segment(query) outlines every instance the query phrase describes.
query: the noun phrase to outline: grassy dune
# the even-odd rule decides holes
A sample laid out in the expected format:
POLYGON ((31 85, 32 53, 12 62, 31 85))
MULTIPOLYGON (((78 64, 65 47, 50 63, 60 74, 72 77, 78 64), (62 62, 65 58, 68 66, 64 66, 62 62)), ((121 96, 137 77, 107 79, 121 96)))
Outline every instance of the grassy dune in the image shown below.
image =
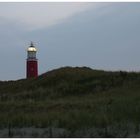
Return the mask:
MULTIPOLYGON (((46 73, 42 75, 35 79, 26 79, 15 81, 0 82, 0 130, 5 128, 10 131, 16 128, 18 129, 23 128, 40 128, 44 129, 49 128, 53 128, 65 129, 66 132, 57 137, 140 137, 140 73, 132 72, 125 72, 121 71, 117 72, 109 72, 98 70, 93 70, 89 68, 85 67, 78 67, 74 68, 70 67, 65 67, 63 68, 57 69, 46 73)), ((49 134, 44 137, 56 137, 49 134)), ((43 135, 38 135, 36 135, 43 138, 43 135)), ((54 132, 48 131, 52 134, 54 132)))

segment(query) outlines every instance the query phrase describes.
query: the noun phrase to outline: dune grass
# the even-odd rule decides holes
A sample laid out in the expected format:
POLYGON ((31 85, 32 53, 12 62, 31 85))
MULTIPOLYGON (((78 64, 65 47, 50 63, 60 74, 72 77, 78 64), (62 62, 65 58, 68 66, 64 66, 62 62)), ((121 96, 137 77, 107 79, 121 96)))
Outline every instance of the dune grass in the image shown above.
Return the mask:
POLYGON ((46 73, 35 79, 1 82, 0 87, 0 128, 17 128, 27 127, 46 128, 50 127, 59 128, 64 128, 70 132, 74 132, 78 130, 87 130, 92 128, 96 128, 105 129, 103 137, 109 137, 111 130, 107 128, 111 126, 116 126, 116 130, 114 130, 112 137, 116 135, 120 128, 127 130, 129 124, 133 124, 136 133, 139 133, 140 115, 140 73, 130 72, 107 72, 98 70, 94 70, 85 67, 81 68, 76 68, 66 67, 46 73))

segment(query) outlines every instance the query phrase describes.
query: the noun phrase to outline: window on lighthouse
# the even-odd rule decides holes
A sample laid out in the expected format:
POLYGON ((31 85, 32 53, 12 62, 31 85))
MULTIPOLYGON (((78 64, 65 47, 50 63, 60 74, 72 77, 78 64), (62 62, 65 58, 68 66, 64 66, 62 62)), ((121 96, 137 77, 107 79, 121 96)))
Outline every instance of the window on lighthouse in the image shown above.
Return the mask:
POLYGON ((29 51, 28 54, 28 58, 36 58, 36 53, 32 51, 29 51))

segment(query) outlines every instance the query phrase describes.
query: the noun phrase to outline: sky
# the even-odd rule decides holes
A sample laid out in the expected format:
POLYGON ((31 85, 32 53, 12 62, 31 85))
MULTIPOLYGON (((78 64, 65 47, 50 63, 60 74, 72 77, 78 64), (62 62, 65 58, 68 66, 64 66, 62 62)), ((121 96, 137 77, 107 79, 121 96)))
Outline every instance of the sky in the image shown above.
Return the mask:
POLYGON ((0 2, 0 73, 0 80, 14 80, 26 78, 26 69, 27 49, 32 40, 38 50, 37 55, 39 66, 39 74, 41 74, 54 69, 66 66, 86 66, 95 69, 99 69, 113 71, 123 70, 130 71, 140 71, 140 3, 136 3, 104 2, 66 2, 43 2, 45 3, 37 2, 19 2, 4 3, 0 2))

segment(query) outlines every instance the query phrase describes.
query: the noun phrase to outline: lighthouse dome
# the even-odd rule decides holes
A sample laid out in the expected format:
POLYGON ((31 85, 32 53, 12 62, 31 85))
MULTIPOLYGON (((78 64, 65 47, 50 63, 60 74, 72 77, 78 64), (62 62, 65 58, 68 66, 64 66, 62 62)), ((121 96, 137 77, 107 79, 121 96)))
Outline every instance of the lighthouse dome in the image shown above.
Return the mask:
POLYGON ((37 50, 34 46, 32 42, 31 41, 31 45, 28 47, 27 51, 36 52, 37 50))
POLYGON ((34 47, 30 47, 26 50, 29 51, 35 51, 36 53, 37 49, 34 47))

